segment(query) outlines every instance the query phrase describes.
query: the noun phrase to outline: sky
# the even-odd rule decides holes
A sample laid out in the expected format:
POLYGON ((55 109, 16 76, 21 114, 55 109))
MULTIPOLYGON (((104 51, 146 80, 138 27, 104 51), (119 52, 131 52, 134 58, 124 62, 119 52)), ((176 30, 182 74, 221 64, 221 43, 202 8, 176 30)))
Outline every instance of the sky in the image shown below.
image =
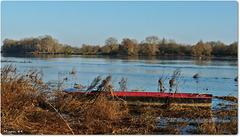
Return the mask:
POLYGON ((237 1, 100 1, 41 1, 1 1, 1 40, 3 45, 3 40, 7 38, 10 39, 18 40, 30 37, 35 37, 49 35, 58 40, 58 43, 81 47, 82 44, 97 45, 104 46, 106 38, 113 37, 117 38, 119 43, 125 38, 136 39, 139 43, 144 40, 148 36, 157 36, 160 38, 173 39, 178 43, 194 45, 200 40, 207 41, 220 41, 226 44, 230 44, 234 42, 238 41, 238 5, 237 1))

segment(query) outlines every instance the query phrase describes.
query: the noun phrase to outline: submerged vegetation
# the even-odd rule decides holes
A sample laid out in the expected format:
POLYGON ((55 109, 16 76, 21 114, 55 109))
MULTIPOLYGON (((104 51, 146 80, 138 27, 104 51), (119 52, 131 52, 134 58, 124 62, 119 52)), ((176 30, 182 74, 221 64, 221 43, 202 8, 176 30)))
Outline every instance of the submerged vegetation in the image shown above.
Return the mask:
MULTIPOLYGON (((145 106, 139 105, 131 106, 126 104, 124 100, 112 101, 113 96, 106 97, 104 94, 111 94, 112 88, 110 80, 111 80, 111 75, 101 81, 101 77, 95 78, 91 85, 85 88, 91 89, 95 87, 102 93, 100 95, 89 98, 75 94, 67 94, 61 91, 64 86, 63 80, 60 79, 58 83, 46 83, 42 81, 43 72, 33 69, 26 72, 19 72, 16 67, 10 65, 6 65, 1 68, 1 133, 4 134, 87 134, 160 134, 237 134, 238 129, 237 114, 237 110, 238 104, 227 104, 219 105, 217 109, 193 107, 178 107, 170 106, 166 107, 158 106, 145 106)), ((125 89, 127 80, 123 78, 119 84, 125 89)), ((222 99, 228 99, 237 102, 237 98, 231 97, 217 98, 222 99)), ((178 78, 179 71, 176 71, 174 77, 178 78)))
POLYGON ((139 43, 134 39, 124 38, 120 44, 117 39, 113 37, 109 37, 105 42, 105 45, 101 46, 97 45, 89 45, 83 44, 81 48, 77 47, 73 47, 69 45, 65 45, 59 44, 57 40, 48 35, 47 35, 43 37, 31 38, 27 38, 20 40, 16 40, 6 39, 3 41, 2 52, 5 53, 33 53, 37 54, 40 53, 47 54, 51 53, 62 54, 72 54, 95 55, 117 55, 140 56, 144 55, 151 56, 230 56, 237 57, 238 51, 238 44, 237 42, 227 45, 219 41, 202 42, 204 41, 200 40, 196 45, 188 45, 176 43, 175 41, 170 39, 168 40, 164 38, 160 39, 156 36, 150 36, 146 37, 143 41, 139 43))

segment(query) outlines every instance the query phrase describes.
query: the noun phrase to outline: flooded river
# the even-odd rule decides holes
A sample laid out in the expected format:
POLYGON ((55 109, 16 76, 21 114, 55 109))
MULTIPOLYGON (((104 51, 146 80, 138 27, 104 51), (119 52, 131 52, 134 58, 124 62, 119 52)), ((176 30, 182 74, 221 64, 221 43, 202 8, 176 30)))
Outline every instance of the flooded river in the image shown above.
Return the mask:
POLYGON ((119 83, 124 76, 127 80, 127 90, 131 90, 137 89, 158 92, 158 79, 162 76, 165 80, 164 84, 167 93, 169 90, 169 82, 174 70, 179 69, 181 70, 181 76, 178 81, 178 93, 209 93, 215 96, 226 96, 231 94, 237 97, 238 95, 238 89, 237 82, 233 80, 238 76, 238 63, 237 58, 218 58, 202 57, 201 59, 197 57, 130 57, 103 56, 77 55, 11 55, 1 54, 2 60, 14 61, 16 62, 2 62, 1 65, 10 64, 16 65, 20 71, 26 71, 34 67, 44 72, 43 80, 47 82, 50 81, 56 81, 60 78, 65 78, 66 87, 73 87, 75 82, 86 86, 89 86, 94 78, 100 75, 104 78, 112 74, 112 83, 116 91, 120 89, 119 83), (192 77, 196 74, 199 74, 198 81, 192 77), (74 76, 69 74, 73 71, 77 73, 74 76))

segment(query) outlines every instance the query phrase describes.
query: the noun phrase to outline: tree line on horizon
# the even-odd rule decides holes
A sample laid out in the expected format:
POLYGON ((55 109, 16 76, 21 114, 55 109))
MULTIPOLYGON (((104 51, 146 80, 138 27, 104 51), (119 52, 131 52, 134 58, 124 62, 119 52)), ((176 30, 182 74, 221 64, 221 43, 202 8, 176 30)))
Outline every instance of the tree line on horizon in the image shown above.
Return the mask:
POLYGON ((47 36, 42 36, 35 38, 27 38, 20 40, 16 40, 6 39, 3 41, 3 45, 0 52, 7 53, 21 53, 19 54, 28 53, 34 53, 36 54, 41 53, 45 54, 49 53, 66 54, 71 54, 94 55, 117 55, 140 56, 145 56, 143 55, 150 56, 232 56, 236 57, 238 53, 238 44, 239 43, 235 42, 229 45, 224 44, 220 41, 216 41, 204 42, 201 39, 197 44, 193 45, 178 44, 173 40, 170 39, 168 40, 164 38, 161 39, 156 36, 149 36, 145 38, 142 42, 138 43, 136 39, 125 38, 119 44, 117 39, 113 37, 109 37, 109 38, 105 40, 105 45, 101 46, 97 45, 92 45, 82 44, 82 47, 73 47, 69 45, 58 44, 58 40, 52 38, 52 36, 46 35, 47 36))

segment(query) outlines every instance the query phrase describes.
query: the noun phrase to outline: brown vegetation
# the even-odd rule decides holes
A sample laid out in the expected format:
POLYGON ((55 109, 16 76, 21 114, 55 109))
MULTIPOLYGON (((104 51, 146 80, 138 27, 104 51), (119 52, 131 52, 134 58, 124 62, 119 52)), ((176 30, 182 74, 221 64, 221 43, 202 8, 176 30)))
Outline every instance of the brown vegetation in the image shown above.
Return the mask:
POLYGON ((46 103, 47 97, 45 90, 48 85, 44 85, 41 79, 41 73, 34 70, 30 71, 26 74, 24 74, 17 72, 17 68, 9 65, 7 65, 2 68, 1 81, 1 133, 6 134, 12 131, 17 131, 23 134, 71 134, 65 123, 54 113, 51 107, 46 103))
POLYGON ((223 96, 221 97, 215 96, 215 98, 221 99, 234 102, 237 103, 238 102, 238 98, 231 95, 229 96, 223 96))
MULTIPOLYGON (((56 86, 48 86, 52 83, 44 83, 42 80, 42 73, 34 69, 24 73, 18 72, 16 67, 7 65, 1 69, 1 133, 4 134, 183 134, 182 130, 186 129, 188 134, 236 134, 238 130, 237 121, 233 120, 229 122, 209 121, 214 117, 218 118, 233 117, 237 117, 237 112, 236 105, 226 110, 224 105, 222 109, 212 110, 209 108, 187 107, 178 107, 170 106, 166 107, 156 106, 145 106, 137 105, 133 106, 127 105, 123 100, 113 101, 114 96, 107 97, 103 94, 111 94, 107 91, 112 88, 109 82, 111 77, 108 77, 102 81, 100 90, 105 91, 105 93, 94 97, 82 96, 75 94, 68 94, 61 92, 59 86, 61 83, 56 84, 56 86), (196 120, 198 119, 204 119, 204 121, 191 123, 190 120, 196 120), (180 118, 184 121, 173 121, 172 118, 180 118), (198 129, 187 129, 190 125, 194 126, 198 129), (167 124, 159 121, 166 120, 167 124)), ((93 83, 91 88, 101 81, 96 77, 96 83, 93 83)))

